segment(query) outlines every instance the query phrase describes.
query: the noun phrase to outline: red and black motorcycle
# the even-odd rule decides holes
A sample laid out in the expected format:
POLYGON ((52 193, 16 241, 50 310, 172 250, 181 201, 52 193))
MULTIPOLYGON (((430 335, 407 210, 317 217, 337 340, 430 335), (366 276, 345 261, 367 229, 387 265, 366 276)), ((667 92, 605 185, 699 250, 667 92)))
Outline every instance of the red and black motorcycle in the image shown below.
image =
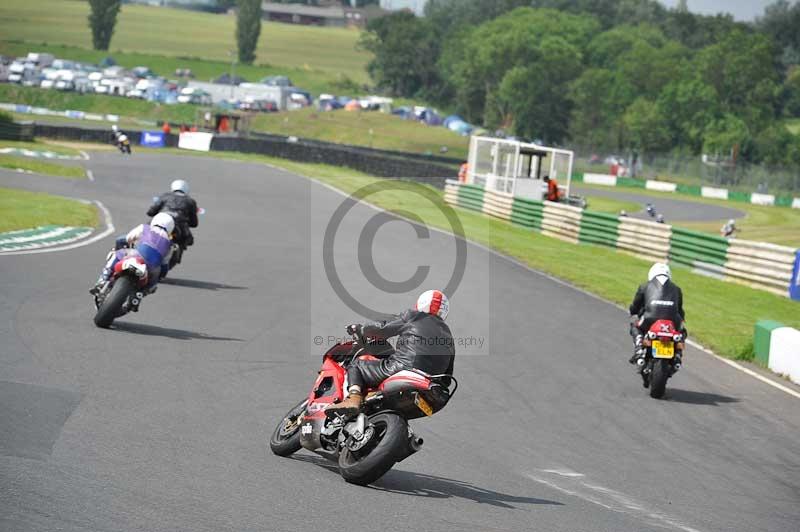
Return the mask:
POLYGON ((662 398, 665 394, 667 380, 680 369, 685 338, 682 332, 677 330, 672 320, 657 320, 651 326, 642 340, 642 344, 645 349, 645 356, 638 361, 641 366, 641 374, 645 388, 649 387, 651 398, 662 398))
POLYGON ((270 449, 278 456, 288 456, 303 448, 338 463, 340 474, 348 482, 360 485, 370 484, 389 471, 394 464, 403 460, 420 449, 424 440, 414 434, 408 425, 409 420, 432 415, 444 408, 458 387, 457 380, 450 375, 430 375, 417 370, 400 371, 382 382, 377 388, 367 390, 361 411, 357 417, 350 419, 332 413, 326 414, 325 407, 345 398, 347 366, 359 359, 374 360, 389 356, 393 350, 390 344, 365 340, 362 336, 349 342, 338 343, 324 354, 322 367, 309 395, 288 412, 275 429, 270 440, 270 449))

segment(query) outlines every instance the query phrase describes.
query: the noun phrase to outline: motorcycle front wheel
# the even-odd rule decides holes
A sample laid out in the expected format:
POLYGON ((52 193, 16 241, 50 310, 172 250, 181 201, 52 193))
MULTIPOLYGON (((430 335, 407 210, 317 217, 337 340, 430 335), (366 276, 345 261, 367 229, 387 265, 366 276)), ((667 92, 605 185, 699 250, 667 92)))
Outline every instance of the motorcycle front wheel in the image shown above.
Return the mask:
POLYGON ((94 318, 94 322, 97 327, 104 328, 110 327, 114 320, 123 314, 122 308, 129 295, 135 290, 135 284, 133 279, 129 276, 125 275, 117 279, 112 288, 111 292, 105 299, 102 305, 98 308, 94 318))
POLYGON ((650 397, 659 399, 664 396, 666 388, 666 384, 670 374, 670 361, 665 359, 658 359, 654 361, 652 368, 650 388, 650 397))
POLYGON ((364 486, 370 484, 388 472, 397 461, 397 457, 401 455, 407 443, 408 435, 408 429, 407 422, 396 414, 383 412, 368 418, 368 427, 364 435, 365 442, 356 442, 350 437, 346 440, 345 445, 340 454, 338 462, 341 475, 347 482, 364 486))
POLYGON ((274 454, 284 457, 288 456, 301 449, 300 434, 300 426, 306 407, 308 400, 306 399, 299 403, 288 412, 275 429, 270 439, 270 448, 274 454))

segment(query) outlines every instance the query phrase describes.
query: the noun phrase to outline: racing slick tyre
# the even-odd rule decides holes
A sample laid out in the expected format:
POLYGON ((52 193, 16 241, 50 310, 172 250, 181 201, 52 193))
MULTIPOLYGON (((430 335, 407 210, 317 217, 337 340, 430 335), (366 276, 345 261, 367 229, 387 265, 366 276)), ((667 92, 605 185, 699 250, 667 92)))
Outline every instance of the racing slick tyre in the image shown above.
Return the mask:
POLYGON ((306 399, 299 403, 288 412, 275 429, 270 439, 270 448, 275 455, 286 457, 301 449, 300 436, 300 429, 301 421, 305 411, 308 400, 306 399))
POLYGON ((408 440, 408 428, 406 420, 394 414, 385 412, 376 414, 368 419, 368 427, 365 431, 365 436, 361 442, 356 442, 351 436, 345 441, 345 445, 340 453, 338 462, 341 475, 347 482, 364 486, 373 482, 390 470, 402 454, 408 440))
POLYGON ((123 314, 122 308, 128 297, 135 289, 135 285, 133 279, 129 276, 125 275, 117 279, 112 288, 111 292, 105 299, 103 303, 98 309, 94 318, 94 322, 97 327, 104 328, 110 327, 115 318, 123 314))
POLYGON ((670 374, 670 361, 661 359, 662 360, 655 360, 652 369, 650 380, 650 397, 659 399, 663 397, 665 393, 667 380, 670 374))

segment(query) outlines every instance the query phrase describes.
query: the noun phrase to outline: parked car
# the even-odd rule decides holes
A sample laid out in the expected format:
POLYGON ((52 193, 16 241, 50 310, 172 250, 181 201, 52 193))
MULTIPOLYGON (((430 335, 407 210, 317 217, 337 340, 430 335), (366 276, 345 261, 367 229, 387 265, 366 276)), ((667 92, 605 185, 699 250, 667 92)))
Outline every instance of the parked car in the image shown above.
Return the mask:
POLYGON ((188 103, 202 105, 212 105, 212 100, 210 94, 198 88, 186 87, 180 90, 177 100, 180 103, 188 103))
POLYGON ((271 86, 275 86, 292 87, 293 85, 292 81, 288 77, 284 76, 269 76, 262 79, 259 83, 271 86))

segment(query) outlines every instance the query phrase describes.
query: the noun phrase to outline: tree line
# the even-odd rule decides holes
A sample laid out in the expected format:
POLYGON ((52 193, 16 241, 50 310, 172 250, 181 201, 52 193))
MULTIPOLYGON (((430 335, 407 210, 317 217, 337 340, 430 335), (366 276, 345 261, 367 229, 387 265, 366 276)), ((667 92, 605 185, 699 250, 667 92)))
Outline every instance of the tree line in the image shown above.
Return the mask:
POLYGON ((647 153, 680 152, 742 157, 753 162, 800 167, 800 138, 790 134, 782 120, 800 115, 800 2, 777 1, 754 23, 735 22, 730 15, 697 15, 688 11, 685 0, 672 10, 653 0, 429 0, 424 18, 404 11, 371 21, 359 45, 375 54, 367 68, 377 88, 393 95, 423 99, 458 113, 471 122, 551 144, 573 143, 599 150, 635 149, 647 153))

